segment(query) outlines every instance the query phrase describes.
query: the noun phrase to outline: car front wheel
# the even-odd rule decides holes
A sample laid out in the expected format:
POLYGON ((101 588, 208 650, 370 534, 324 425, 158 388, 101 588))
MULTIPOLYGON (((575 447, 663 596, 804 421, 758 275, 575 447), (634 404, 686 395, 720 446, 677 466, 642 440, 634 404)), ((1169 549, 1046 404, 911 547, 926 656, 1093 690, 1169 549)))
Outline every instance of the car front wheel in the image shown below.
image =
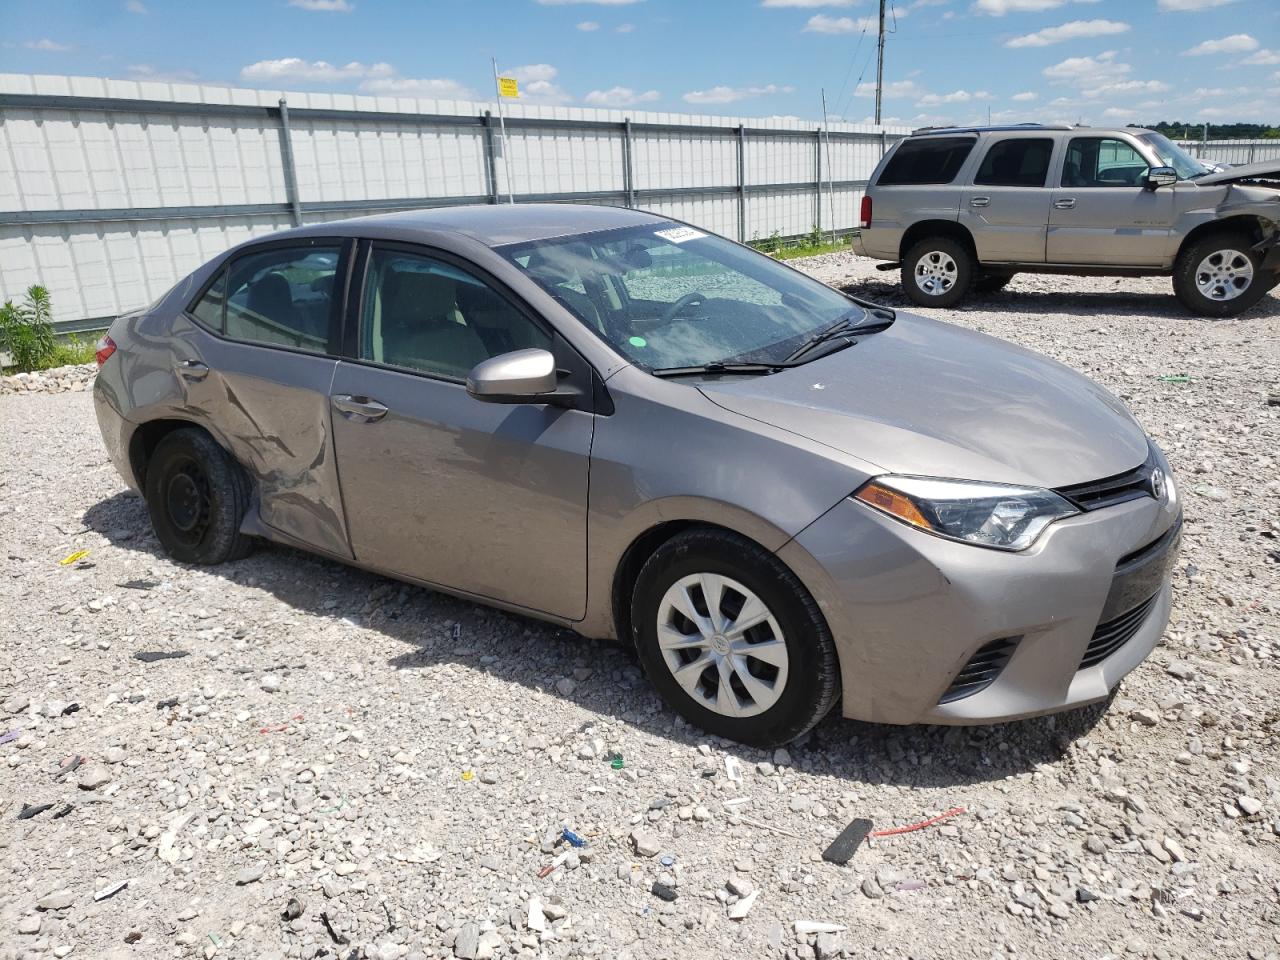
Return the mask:
POLYGON ((1174 291, 1180 302, 1194 313, 1204 316, 1221 318, 1236 315, 1256 304, 1274 283, 1265 280, 1260 269, 1260 257, 1251 247, 1248 236, 1239 233, 1224 232, 1206 235, 1181 250, 1176 263, 1173 278, 1174 291))
POLYGON ((635 643, 646 673, 668 704, 690 722, 716 735, 758 747, 786 744, 809 730, 827 714, 839 695, 839 671, 833 640, 818 606, 792 572, 773 555, 747 539, 722 530, 701 529, 683 532, 659 548, 641 569, 633 593, 632 623, 635 643))
POLYGON ((968 249, 961 243, 946 237, 931 237, 915 243, 908 251, 901 264, 901 278, 905 294, 915 303, 922 306, 945 307, 953 305, 963 298, 968 291, 974 275, 974 260, 968 249))
POLYGON ((254 541, 240 532, 240 526, 249 505, 250 483, 242 468, 209 434, 198 428, 180 428, 166 435, 157 445, 147 463, 144 486, 145 497, 155 533, 166 551, 176 560, 187 563, 214 564, 247 556, 254 541))

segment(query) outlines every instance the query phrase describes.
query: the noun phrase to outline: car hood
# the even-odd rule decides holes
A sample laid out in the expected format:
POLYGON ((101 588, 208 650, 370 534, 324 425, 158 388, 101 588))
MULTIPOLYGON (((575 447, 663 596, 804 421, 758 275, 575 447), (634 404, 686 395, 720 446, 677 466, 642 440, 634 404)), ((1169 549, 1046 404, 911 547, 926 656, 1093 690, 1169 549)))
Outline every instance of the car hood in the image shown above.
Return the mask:
POLYGON ((1103 388, 1051 359, 989 336, 901 312, 890 328, 834 354, 772 375, 703 381, 698 387, 715 404, 875 464, 887 472, 1058 487, 1114 476, 1142 464, 1149 453, 1145 433, 1117 398, 1103 388))
POLYGON ((1193 182, 1200 186, 1207 186, 1232 183, 1243 180, 1261 179, 1271 181, 1280 180, 1280 160, 1271 159, 1248 164, 1231 167, 1221 172, 1195 178, 1193 182))

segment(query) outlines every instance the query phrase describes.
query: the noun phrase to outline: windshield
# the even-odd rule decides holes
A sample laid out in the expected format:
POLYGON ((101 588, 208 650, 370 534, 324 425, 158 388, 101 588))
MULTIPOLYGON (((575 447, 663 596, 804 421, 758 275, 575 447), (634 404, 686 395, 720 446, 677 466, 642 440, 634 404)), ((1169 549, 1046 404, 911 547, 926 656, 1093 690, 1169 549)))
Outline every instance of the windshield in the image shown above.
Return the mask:
POLYGON ((1204 165, 1187 154, 1183 149, 1160 133, 1146 133, 1138 136, 1139 140, 1151 147, 1164 165, 1171 167, 1176 171, 1178 178, 1183 180, 1205 175, 1208 171, 1204 165))
POLYGON ((655 222, 648 225, 507 246, 498 249, 589 328, 630 361, 649 370, 703 366, 718 363, 780 363, 813 334, 850 315, 856 323, 868 317, 864 308, 832 289, 747 248, 687 226, 655 222))

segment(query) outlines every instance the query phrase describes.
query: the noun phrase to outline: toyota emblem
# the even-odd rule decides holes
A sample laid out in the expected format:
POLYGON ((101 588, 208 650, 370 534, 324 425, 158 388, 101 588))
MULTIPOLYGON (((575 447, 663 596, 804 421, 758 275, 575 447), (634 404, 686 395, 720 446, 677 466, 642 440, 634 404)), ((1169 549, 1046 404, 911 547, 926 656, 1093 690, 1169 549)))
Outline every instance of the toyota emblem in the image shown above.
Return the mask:
POLYGON ((1151 479, 1151 489, 1153 497, 1159 501, 1165 499, 1166 487, 1165 477, 1162 470, 1157 468, 1152 472, 1151 479))

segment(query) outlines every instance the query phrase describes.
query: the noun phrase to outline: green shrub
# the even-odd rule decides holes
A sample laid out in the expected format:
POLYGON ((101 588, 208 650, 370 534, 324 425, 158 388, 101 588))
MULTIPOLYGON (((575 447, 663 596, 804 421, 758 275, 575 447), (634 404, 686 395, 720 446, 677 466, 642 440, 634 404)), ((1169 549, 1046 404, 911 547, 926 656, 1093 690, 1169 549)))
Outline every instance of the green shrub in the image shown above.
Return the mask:
POLYGON ((24 301, 17 304, 8 300, 0 308, 0 345, 10 353, 13 364, 19 372, 29 372, 53 366, 57 348, 51 321, 51 304, 48 291, 38 284, 27 289, 24 301))
POLYGON ((95 346, 91 343, 86 342, 74 335, 70 335, 65 341, 56 344, 50 366, 82 365, 95 362, 95 346))

